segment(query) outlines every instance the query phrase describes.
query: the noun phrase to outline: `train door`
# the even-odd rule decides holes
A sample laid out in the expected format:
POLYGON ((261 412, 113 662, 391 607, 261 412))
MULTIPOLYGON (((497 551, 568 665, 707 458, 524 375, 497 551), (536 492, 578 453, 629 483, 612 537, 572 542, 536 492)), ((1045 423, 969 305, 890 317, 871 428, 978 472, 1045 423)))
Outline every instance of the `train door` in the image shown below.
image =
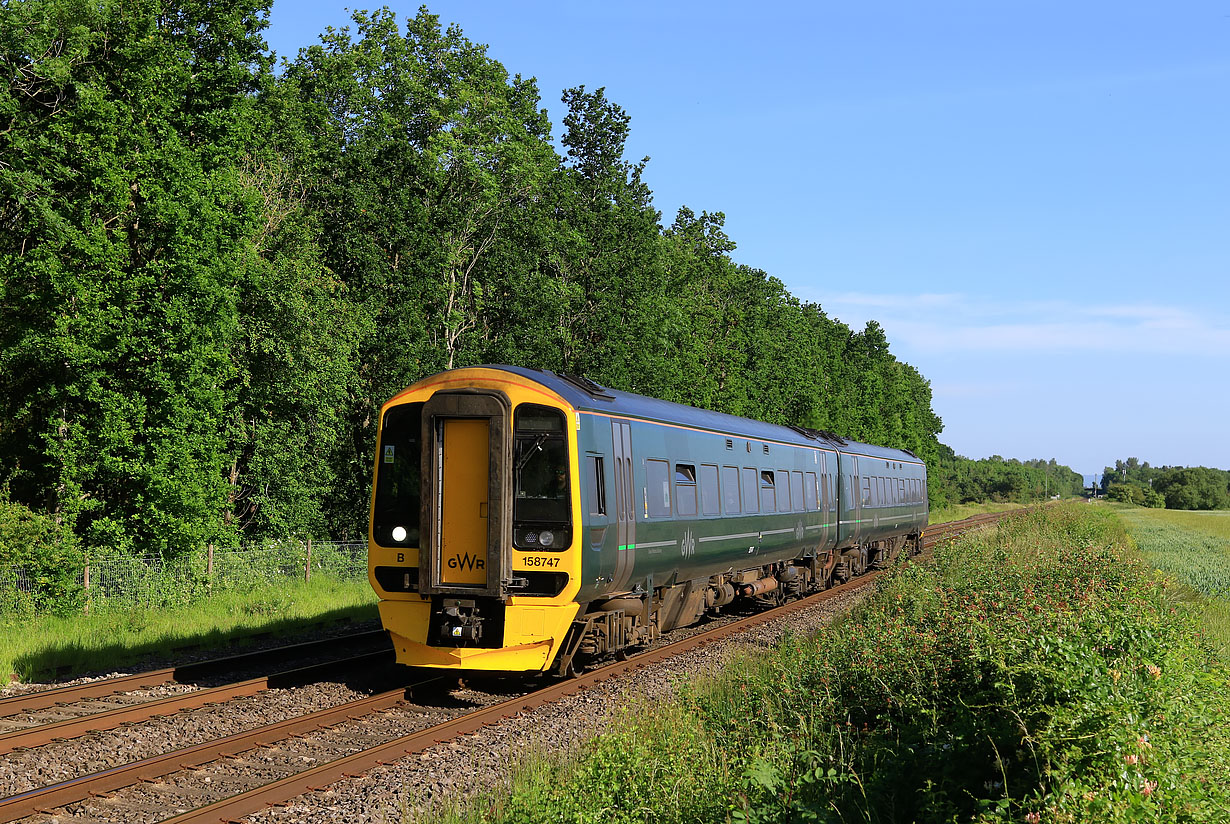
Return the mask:
POLYGON ((852 544, 856 545, 860 543, 862 531, 863 508, 862 479, 858 457, 852 455, 851 459, 850 490, 850 527, 849 536, 852 544))
POLYGON ((422 510, 420 520, 424 526, 421 557, 420 592, 427 594, 449 594, 473 596, 503 596, 511 576, 511 543, 504 535, 510 531, 510 440, 506 435, 509 419, 509 403, 502 393, 437 393, 424 404, 422 419, 424 449, 422 453, 422 510))
POLYGON ((830 546, 829 502, 832 495, 830 488, 830 481, 828 476, 827 453, 818 452, 819 462, 818 466, 819 476, 817 493, 820 516, 821 534, 821 546, 826 547, 830 546))
POLYGON ((490 423, 485 419, 446 419, 441 422, 439 442, 442 469, 439 487, 440 533, 441 583, 452 586, 480 586, 485 583, 487 562, 485 549, 489 505, 488 494, 490 423))
POLYGON ((633 482, 633 466, 629 421, 612 421, 616 523, 616 556, 613 589, 617 591, 626 589, 634 568, 636 539, 635 534, 635 488, 633 482))

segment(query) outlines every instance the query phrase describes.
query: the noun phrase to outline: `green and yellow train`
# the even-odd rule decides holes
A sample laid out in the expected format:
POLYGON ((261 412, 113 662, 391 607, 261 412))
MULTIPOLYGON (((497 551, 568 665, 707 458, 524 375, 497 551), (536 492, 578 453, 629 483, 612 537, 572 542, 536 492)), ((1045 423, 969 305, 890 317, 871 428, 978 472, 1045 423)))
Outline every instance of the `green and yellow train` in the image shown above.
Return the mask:
POLYGON ((519 367, 487 366, 448 371, 420 381, 393 398, 382 408, 369 533, 369 578, 380 598, 380 613, 402 664, 461 670, 568 673, 590 658, 623 652, 742 599, 776 601, 818 590, 919 547, 928 514, 925 464, 911 452, 851 442, 829 433, 764 423, 604 388, 585 379, 519 367))

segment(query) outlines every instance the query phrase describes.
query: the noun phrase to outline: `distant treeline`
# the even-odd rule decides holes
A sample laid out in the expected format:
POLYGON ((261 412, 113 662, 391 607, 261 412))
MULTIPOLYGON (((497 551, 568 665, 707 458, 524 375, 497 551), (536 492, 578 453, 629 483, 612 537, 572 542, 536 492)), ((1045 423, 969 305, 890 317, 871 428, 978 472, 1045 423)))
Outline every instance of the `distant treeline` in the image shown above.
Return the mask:
POLYGON ((932 503, 982 502, 986 501, 1027 503, 1056 496, 1069 497, 1081 495, 1083 491, 1083 477, 1067 466, 1058 464, 1055 460, 1028 460, 1006 459, 996 455, 980 460, 974 460, 954 455, 951 449, 941 443, 938 459, 930 468, 930 472, 937 482, 933 483, 932 503))
POLYGON ((1125 460, 1116 460, 1115 467, 1105 466, 1101 482, 1102 493, 1111 499, 1150 507, 1192 510, 1230 509, 1230 472, 1213 468, 1172 466, 1152 467, 1147 461, 1142 463, 1135 456, 1125 460))
POLYGON ((873 443, 908 448, 933 464, 932 499, 1040 497, 1039 467, 1011 462, 961 462, 941 445, 928 380, 892 355, 878 323, 856 331, 792 296, 776 278, 733 260, 722 214, 682 209, 665 225, 643 178, 645 163, 624 158, 630 117, 599 89, 569 88, 558 149, 535 81, 511 74, 462 34, 423 10, 403 28, 389 11, 355 14, 352 30, 328 31, 277 72, 262 35, 270 2, 12 0, 0 15, 0 518, 0 544, 29 547, 42 543, 162 553, 296 535, 347 538, 363 536, 379 404, 416 379, 446 368, 489 362, 576 372, 614 387, 764 420, 827 429, 873 443))

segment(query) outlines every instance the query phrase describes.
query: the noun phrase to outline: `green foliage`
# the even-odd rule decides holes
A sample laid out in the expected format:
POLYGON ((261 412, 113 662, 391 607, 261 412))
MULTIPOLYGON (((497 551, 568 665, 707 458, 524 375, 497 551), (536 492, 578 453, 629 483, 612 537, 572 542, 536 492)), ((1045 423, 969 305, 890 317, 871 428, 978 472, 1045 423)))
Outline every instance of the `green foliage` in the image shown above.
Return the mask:
POLYGON ((1054 460, 1029 460, 1005 459, 997 455, 982 460, 973 460, 956 455, 946 446, 940 445, 938 460, 929 465, 929 483, 933 508, 957 503, 978 502, 1002 502, 1029 503, 1052 497, 1071 497, 1083 494, 1083 477, 1069 467, 1059 464, 1054 460))
POLYGON ((898 567, 854 614, 808 639, 798 637, 728 668, 716 680, 692 684, 673 702, 633 706, 618 716, 609 734, 586 746, 571 768, 528 769, 508 794, 485 800, 484 821, 698 821, 1037 821, 1222 821, 1230 798, 1230 743, 1218 720, 1229 710, 1228 672, 1196 638, 1193 615, 1177 606, 1127 549, 1122 527, 1111 513, 1073 505, 1019 516, 937 548, 934 561, 898 567))
POLYGON ((1105 467, 1102 479, 1102 489, 1111 499, 1152 507, 1165 506, 1170 509, 1205 510, 1230 508, 1230 471, 1200 467, 1151 467, 1147 461, 1142 463, 1134 456, 1125 461, 1117 459, 1115 467, 1105 467), (1139 493, 1122 487, 1134 487, 1144 491, 1139 493))
POLYGON ((37 514, 21 504, 0 497, 0 589, 13 594, 15 602, 3 604, 5 612, 38 611, 66 612, 77 608, 82 600, 77 574, 81 567, 81 554, 70 531, 49 516, 37 514), (27 580, 27 587, 19 591, 15 579, 3 580, 14 575, 15 567, 20 567, 27 580))
MULTIPOLYGON (((378 406, 409 383, 447 367, 500 362, 579 373, 615 387, 759 419, 828 429, 870 443, 907 448, 932 463, 943 454, 927 379, 894 357, 877 322, 855 331, 792 295, 769 273, 733 262, 722 213, 681 208, 665 230, 644 177, 647 161, 625 158, 632 118, 601 89, 568 88, 558 151, 534 81, 510 72, 461 32, 424 10, 401 22, 387 9, 353 13, 353 27, 327 31, 275 73, 262 36, 269 0, 91 3, 80 0, 14 0, 0 17, 0 272, 0 479, 23 506, 51 517, 91 552, 181 558, 204 547, 308 535, 358 539, 364 532, 378 406)), ((937 472, 931 482, 933 500, 958 500, 950 479, 937 472)), ((1034 495, 1030 482, 1005 495, 1034 495)))

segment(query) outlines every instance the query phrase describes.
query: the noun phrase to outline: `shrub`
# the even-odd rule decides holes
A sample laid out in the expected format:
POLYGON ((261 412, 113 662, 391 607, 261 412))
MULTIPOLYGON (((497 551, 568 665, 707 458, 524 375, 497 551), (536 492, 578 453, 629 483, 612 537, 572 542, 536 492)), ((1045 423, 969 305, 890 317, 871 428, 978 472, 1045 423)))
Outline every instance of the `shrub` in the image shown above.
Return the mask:
POLYGON ((81 553, 70 529, 56 523, 53 517, 37 514, 22 504, 11 501, 0 497, 0 575, 11 579, 0 583, 0 592, 6 593, 10 602, 3 606, 10 612, 25 613, 36 611, 66 612, 77 609, 82 601, 79 578, 81 553))
POLYGON ((1229 673, 1197 639, 1192 618, 1129 551, 1123 528, 1111 512, 1073 505, 1019 516, 936 549, 933 562, 899 566, 856 613, 811 637, 790 639, 773 650, 737 663, 716 679, 689 686, 673 704, 631 708, 572 768, 540 772, 551 782, 523 783, 495 806, 501 821, 731 821, 1104 822, 1223 820, 1230 805, 1230 744, 1218 725, 1230 710, 1229 673))

